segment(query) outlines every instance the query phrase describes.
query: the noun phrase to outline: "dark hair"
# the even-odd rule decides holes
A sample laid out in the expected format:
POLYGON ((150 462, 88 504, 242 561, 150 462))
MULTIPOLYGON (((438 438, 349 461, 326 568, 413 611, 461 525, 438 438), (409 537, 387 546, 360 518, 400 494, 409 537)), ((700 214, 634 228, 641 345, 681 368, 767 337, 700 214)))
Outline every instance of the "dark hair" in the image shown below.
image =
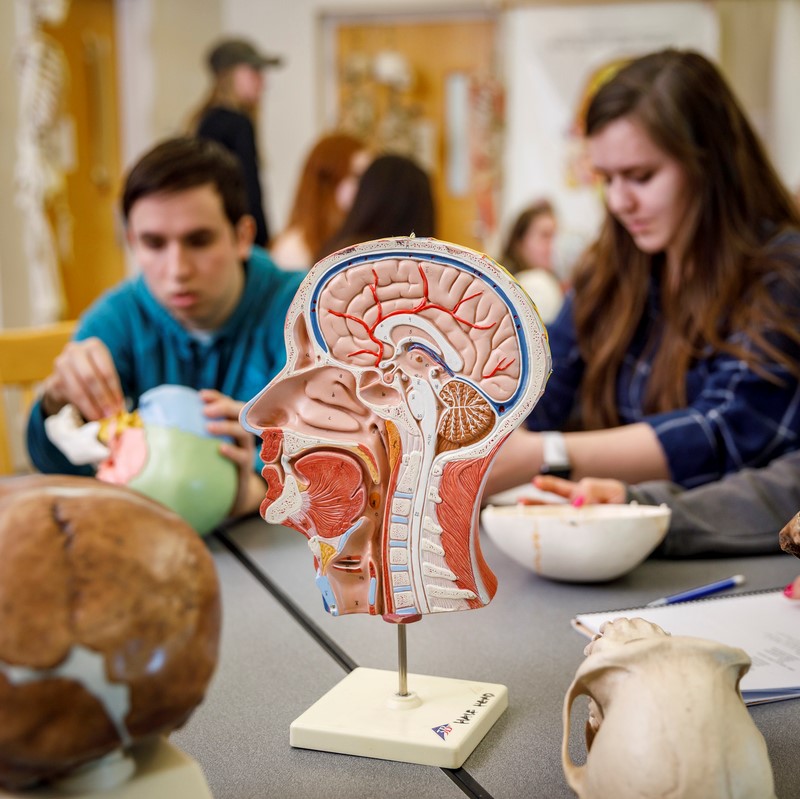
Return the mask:
POLYGON ((339 232, 323 248, 318 258, 343 247, 373 239, 414 234, 418 237, 435 236, 435 211, 430 180, 426 172, 412 160, 404 156, 392 154, 377 157, 362 175, 354 202, 339 232))
MULTIPOLYGON (((697 203, 697 215, 679 280, 662 280, 661 297, 664 329, 657 343, 653 342, 653 364, 644 408, 651 413, 686 406, 686 373, 700 352, 728 352, 774 381, 761 365, 775 361, 797 374, 800 366, 773 343, 775 331, 798 342, 796 313, 778 305, 763 279, 771 272, 792 278, 790 260, 782 257, 770 241, 783 230, 800 226, 800 216, 734 95, 715 65, 696 52, 668 49, 633 60, 602 85, 588 107, 585 130, 589 138, 624 116, 639 123, 657 146, 682 165, 697 203), (746 350, 726 339, 734 329, 745 331, 756 345, 746 350)), ((606 427, 620 423, 616 407, 616 378, 634 331, 643 316, 654 267, 663 262, 663 253, 647 254, 637 248, 629 232, 608 212, 598 240, 586 253, 575 274, 575 320, 578 343, 586 368, 581 390, 585 426, 606 427)))
POLYGON ((141 198, 157 194, 168 194, 210 184, 220 196, 227 219, 234 226, 249 212, 243 175, 238 159, 214 141, 189 137, 180 137, 163 141, 144 154, 130 170, 125 180, 121 201, 123 217, 127 223, 133 205, 141 198))
POLYGON ((541 199, 528 206, 520 212, 510 228, 502 254, 500 263, 512 274, 516 274, 524 269, 529 268, 519 259, 518 248, 527 231, 536 218, 543 216, 555 217, 554 206, 547 199, 541 199))

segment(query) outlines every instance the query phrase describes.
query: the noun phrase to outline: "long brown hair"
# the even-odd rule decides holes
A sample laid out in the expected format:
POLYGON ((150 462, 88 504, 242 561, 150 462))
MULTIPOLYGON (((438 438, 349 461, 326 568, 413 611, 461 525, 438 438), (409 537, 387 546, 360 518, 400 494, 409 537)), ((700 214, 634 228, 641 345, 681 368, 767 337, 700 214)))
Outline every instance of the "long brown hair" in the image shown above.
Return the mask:
MULTIPOLYGON (((686 374, 697 358, 710 352, 725 352, 741 359, 765 378, 778 382, 766 367, 775 363, 800 376, 800 364, 770 341, 777 332, 800 344, 797 310, 779 305, 765 276, 775 272, 798 285, 797 254, 793 261, 769 242, 780 232, 800 226, 800 216, 741 108, 719 71, 699 53, 669 49, 634 60, 598 90, 587 111, 586 131, 589 138, 613 121, 627 116, 640 123, 656 145, 683 165, 698 205, 697 220, 684 259, 680 281, 661 279, 662 328, 655 332, 644 356, 653 361, 645 399, 645 411, 651 414, 686 406, 686 374), (732 331, 745 331, 755 346, 751 350, 726 339, 732 331)), ((650 281, 665 260, 663 253, 647 254, 637 249, 629 232, 608 212, 598 240, 584 255, 575 274, 575 321, 578 344, 586 367, 581 389, 583 424, 590 429, 619 425, 616 391, 618 373, 635 332, 645 313, 650 281)))
POLYGON ((244 103, 237 97, 233 87, 233 74, 235 67, 231 67, 214 76, 212 83, 204 98, 199 105, 190 115, 186 125, 186 135, 196 135, 200 123, 207 113, 213 108, 220 107, 231 109, 246 115, 253 125, 254 129, 257 129, 258 105, 244 103))
POLYGON ((331 133, 320 138, 308 155, 302 171, 287 227, 299 229, 311 254, 317 253, 322 245, 338 230, 346 214, 338 206, 336 200, 336 190, 341 181, 349 175, 353 156, 357 153, 367 149, 367 145, 357 137, 344 133, 331 133))

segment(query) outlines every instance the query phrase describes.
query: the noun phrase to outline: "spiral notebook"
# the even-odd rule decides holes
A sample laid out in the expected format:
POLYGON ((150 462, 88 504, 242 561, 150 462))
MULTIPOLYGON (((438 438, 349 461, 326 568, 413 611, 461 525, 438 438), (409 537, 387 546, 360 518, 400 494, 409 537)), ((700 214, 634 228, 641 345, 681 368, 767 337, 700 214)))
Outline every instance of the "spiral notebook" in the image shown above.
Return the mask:
POLYGON ((603 623, 621 617, 639 617, 658 625, 671 634, 698 637, 716 641, 745 650, 752 659, 752 666, 742 679, 740 686, 744 700, 749 705, 800 697, 800 602, 787 600, 779 588, 760 591, 715 596, 704 599, 656 607, 644 607, 578 614, 571 622, 575 629, 590 637, 598 633, 603 623))

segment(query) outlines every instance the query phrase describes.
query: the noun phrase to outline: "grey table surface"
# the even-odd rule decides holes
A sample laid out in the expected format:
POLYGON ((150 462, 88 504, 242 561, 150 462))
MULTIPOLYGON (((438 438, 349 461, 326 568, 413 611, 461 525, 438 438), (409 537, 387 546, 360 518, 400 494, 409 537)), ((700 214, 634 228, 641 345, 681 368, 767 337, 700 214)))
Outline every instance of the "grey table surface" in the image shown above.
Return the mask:
MULTIPOLYGON (((413 673, 501 683, 509 688, 509 707, 461 767, 453 770, 297 749, 289 746, 289 724, 355 666, 397 669, 396 627, 362 614, 334 618, 326 614, 314 582, 311 556, 301 534, 253 518, 238 524, 209 541, 220 575, 224 608, 220 667, 204 704, 173 740, 201 763, 216 799, 243 799, 247 797, 406 797, 410 795, 446 797, 572 797, 561 770, 561 712, 564 695, 581 661, 587 640, 569 625, 577 612, 639 607, 654 598, 738 573, 746 574, 745 591, 785 585, 800 571, 800 561, 786 555, 749 558, 677 561, 649 560, 624 577, 605 584, 568 584, 540 579, 496 549, 486 535, 481 538, 485 556, 500 582, 493 603, 480 611, 429 616, 407 628, 409 687, 413 691, 413 673)), ((786 799, 800 798, 800 703, 794 700, 750 708, 753 718, 766 739, 775 775, 777 796, 786 799)), ((572 747, 577 760, 584 749, 579 734, 574 734, 572 747)), ((577 715, 572 727, 582 727, 583 716, 577 715)))

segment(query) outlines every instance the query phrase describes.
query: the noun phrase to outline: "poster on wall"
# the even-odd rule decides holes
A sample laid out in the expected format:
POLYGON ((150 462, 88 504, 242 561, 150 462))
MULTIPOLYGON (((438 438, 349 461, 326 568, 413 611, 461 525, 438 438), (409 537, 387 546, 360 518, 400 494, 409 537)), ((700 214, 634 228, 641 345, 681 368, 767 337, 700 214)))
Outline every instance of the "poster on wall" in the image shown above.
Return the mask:
POLYGON ((647 2, 581 6, 520 8, 504 15, 507 89, 506 138, 502 203, 504 228, 508 227, 519 211, 536 199, 547 198, 554 203, 560 221, 555 269, 566 279, 577 256, 596 234, 602 219, 602 197, 587 160, 581 134, 582 113, 595 87, 624 60, 667 47, 696 50, 716 60, 718 52, 718 22, 711 5, 701 1, 647 2))

